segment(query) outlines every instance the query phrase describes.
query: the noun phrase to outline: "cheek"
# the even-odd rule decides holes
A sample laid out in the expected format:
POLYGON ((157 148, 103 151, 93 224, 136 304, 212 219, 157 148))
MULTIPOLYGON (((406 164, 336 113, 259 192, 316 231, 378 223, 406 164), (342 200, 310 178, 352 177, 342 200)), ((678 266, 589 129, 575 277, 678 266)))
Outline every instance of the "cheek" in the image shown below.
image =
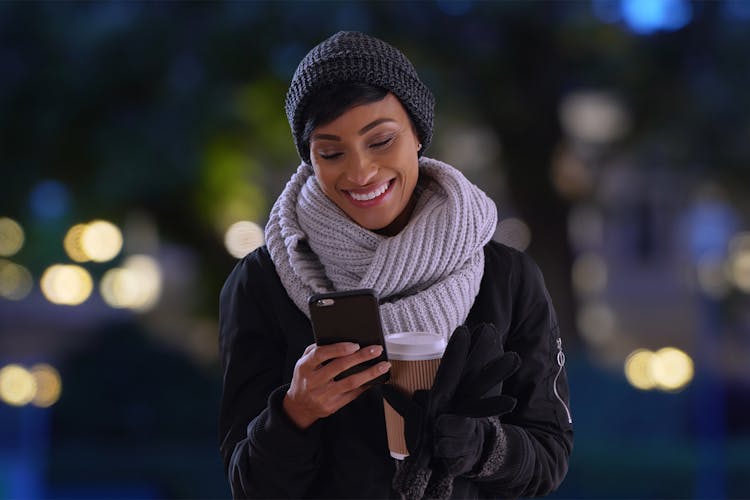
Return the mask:
POLYGON ((315 163, 313 166, 316 179, 320 187, 327 193, 333 188, 335 184, 335 180, 330 171, 323 169, 319 168, 315 163))

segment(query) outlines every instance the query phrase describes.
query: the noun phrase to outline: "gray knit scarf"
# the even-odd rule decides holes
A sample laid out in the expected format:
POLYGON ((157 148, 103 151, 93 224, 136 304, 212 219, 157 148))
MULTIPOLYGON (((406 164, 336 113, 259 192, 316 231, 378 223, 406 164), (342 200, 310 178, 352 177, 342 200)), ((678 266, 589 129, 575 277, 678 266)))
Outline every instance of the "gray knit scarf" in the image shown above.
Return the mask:
POLYGON ((315 293, 363 288, 374 288, 381 300, 380 312, 386 334, 408 331, 421 331, 439 334, 447 339, 455 328, 464 322, 478 292, 484 268, 483 247, 493 235, 497 222, 497 211, 493 201, 452 166, 423 156, 419 162, 418 200, 407 226, 397 235, 390 237, 379 235, 356 224, 323 193, 310 166, 302 164, 287 184, 272 209, 266 229, 266 242, 281 282, 297 307, 309 317, 307 299, 315 293))

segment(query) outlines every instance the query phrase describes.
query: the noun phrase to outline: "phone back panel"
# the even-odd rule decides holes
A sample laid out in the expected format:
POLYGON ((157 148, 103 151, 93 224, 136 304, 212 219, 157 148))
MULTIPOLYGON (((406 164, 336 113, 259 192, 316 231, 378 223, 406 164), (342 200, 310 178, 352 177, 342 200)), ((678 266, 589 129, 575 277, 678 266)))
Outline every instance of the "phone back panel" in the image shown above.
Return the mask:
POLYGON ((338 292, 313 296, 310 300, 310 313, 315 337, 318 344, 323 345, 339 342, 356 342, 362 345, 382 344, 382 329, 377 298, 370 290, 360 290, 351 292, 338 292))

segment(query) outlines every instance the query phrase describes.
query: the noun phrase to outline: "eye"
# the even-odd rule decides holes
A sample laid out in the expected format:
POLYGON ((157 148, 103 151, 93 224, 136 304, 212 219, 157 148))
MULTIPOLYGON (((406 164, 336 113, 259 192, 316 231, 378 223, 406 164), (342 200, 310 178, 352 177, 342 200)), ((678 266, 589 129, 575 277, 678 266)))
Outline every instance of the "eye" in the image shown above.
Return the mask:
POLYGON ((325 160, 331 160, 341 156, 342 153, 332 153, 328 154, 324 153, 319 153, 319 157, 325 160))
POLYGON ((380 142, 373 143, 370 147, 375 148, 380 148, 384 147, 388 145, 393 141, 394 137, 392 136, 380 142))

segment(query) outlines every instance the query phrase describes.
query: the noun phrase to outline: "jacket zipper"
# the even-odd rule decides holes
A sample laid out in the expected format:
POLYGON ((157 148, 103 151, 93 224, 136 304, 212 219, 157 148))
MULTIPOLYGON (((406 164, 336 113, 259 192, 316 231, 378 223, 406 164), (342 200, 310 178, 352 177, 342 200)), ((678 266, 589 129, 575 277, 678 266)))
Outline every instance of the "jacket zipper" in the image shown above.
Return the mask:
POLYGON ((564 353, 562 349, 562 342, 561 338, 557 338, 556 342, 558 351, 557 356, 557 361, 559 368, 553 382, 553 390, 555 395, 562 405, 565 410, 568 419, 568 423, 572 423, 572 417, 569 409, 560 395, 557 388, 557 382, 565 364, 565 357, 564 353))

